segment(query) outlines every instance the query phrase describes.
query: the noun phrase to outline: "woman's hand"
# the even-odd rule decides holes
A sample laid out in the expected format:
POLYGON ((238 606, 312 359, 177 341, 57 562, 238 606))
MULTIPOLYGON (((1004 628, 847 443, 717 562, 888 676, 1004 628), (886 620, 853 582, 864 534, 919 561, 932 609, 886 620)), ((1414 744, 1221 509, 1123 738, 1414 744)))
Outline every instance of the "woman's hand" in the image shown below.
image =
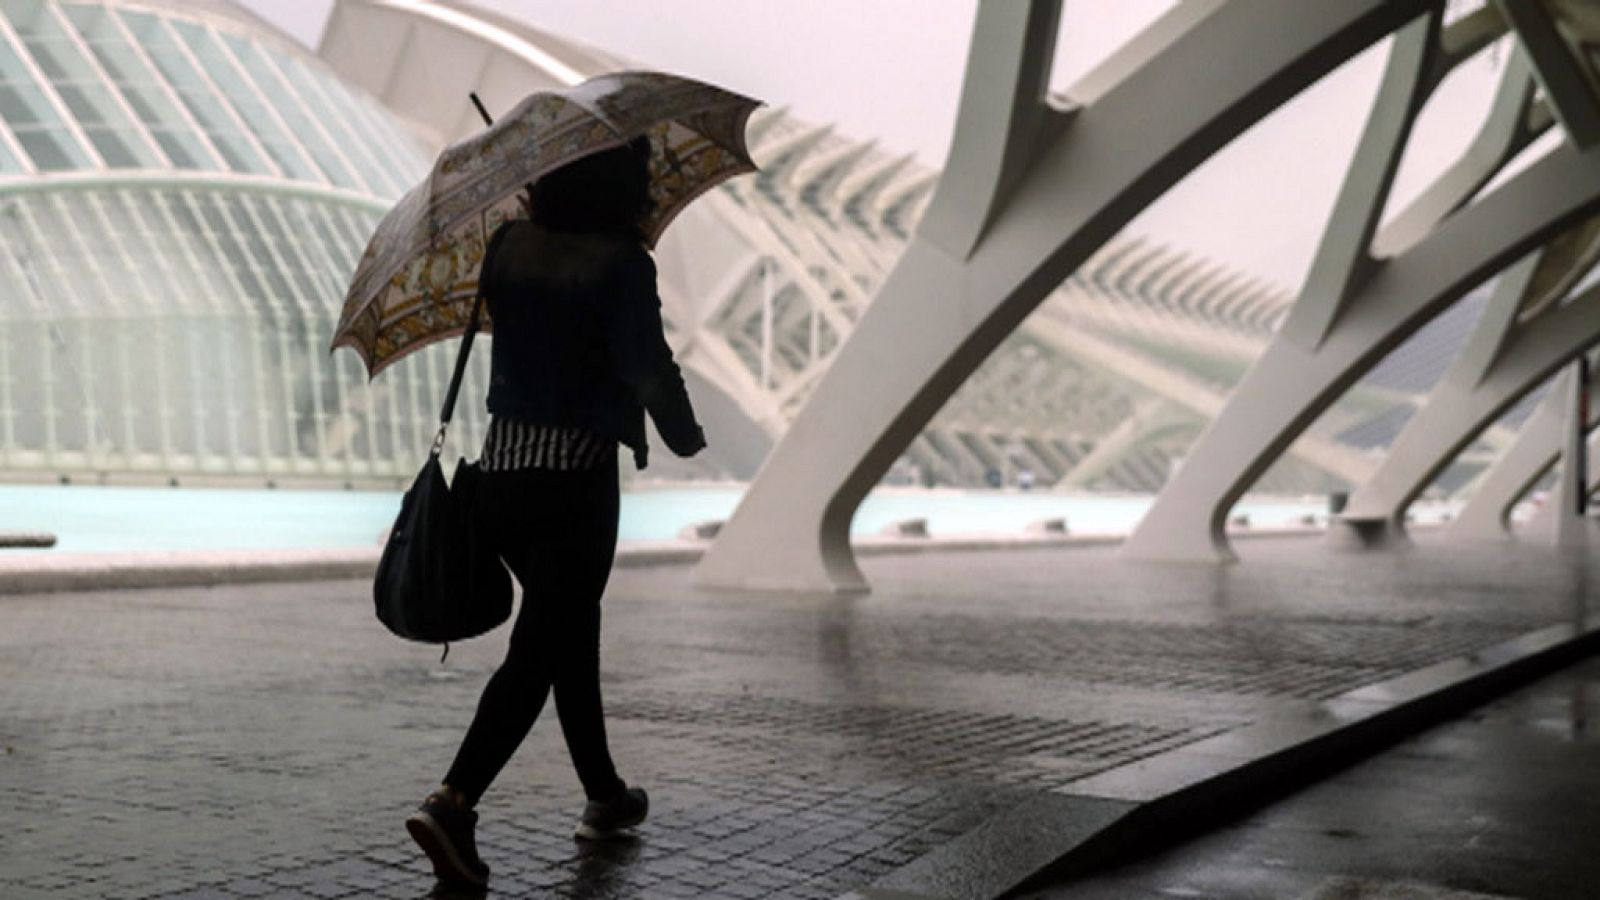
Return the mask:
POLYGON ((695 424, 692 437, 675 444, 669 444, 669 448, 679 457, 687 458, 695 455, 706 448, 707 444, 703 429, 695 424))

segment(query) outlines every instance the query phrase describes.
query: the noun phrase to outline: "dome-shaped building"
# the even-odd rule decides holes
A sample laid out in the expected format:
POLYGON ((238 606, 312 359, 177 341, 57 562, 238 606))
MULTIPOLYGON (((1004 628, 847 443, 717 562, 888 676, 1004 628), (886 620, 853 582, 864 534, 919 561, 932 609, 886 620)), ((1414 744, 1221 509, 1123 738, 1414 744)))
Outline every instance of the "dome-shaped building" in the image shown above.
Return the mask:
POLYGON ((0 469, 14 476, 298 479, 363 481, 409 475, 432 427, 437 387, 424 374, 445 366, 431 353, 372 387, 352 354, 329 355, 327 342, 348 275, 376 221, 429 164, 420 144, 379 105, 285 35, 232 4, 188 0, 8 1, 0 5, 0 469))
MULTIPOLYGON (((317 55, 234 4, 216 0, 7 0, 0 4, 0 474, 13 477, 400 485, 411 476, 432 435, 455 344, 434 345, 369 382, 354 353, 327 351, 349 274, 379 217, 427 170, 430 154, 482 127, 467 93, 502 111, 527 94, 628 65, 608 54, 457 0, 336 0, 317 55)), ((1140 239, 1116 239, 1072 276, 965 383, 907 450, 892 477, 937 484, 978 485, 1027 475, 1062 488, 1154 492, 1282 322, 1290 295, 1212 262, 1140 239)), ((913 232, 939 173, 771 109, 751 118, 749 142, 763 172, 715 190, 680 217, 656 250, 668 329, 714 446, 695 460, 653 459, 651 476, 749 477, 803 405, 913 232)), ((1317 422, 1259 485, 1266 492, 1320 492, 1361 483, 1470 331, 1482 298, 1440 318, 1317 422)), ((451 444, 469 456, 482 439, 488 354, 481 348, 468 372, 451 444)), ((1448 482, 1456 485, 1482 466, 1483 452, 1466 455, 1448 482)), ((1479 450, 1507 443, 1509 430, 1490 429, 1479 450)))

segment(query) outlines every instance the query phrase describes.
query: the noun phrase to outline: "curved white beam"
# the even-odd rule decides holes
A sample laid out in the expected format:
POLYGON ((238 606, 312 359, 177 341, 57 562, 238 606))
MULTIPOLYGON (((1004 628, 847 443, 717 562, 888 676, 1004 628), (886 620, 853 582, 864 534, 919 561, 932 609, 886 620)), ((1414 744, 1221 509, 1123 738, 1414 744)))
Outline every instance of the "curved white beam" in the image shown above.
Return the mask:
POLYGON ((1589 493, 1586 430, 1583 418, 1587 413, 1589 386, 1586 360, 1573 363, 1564 395, 1561 399, 1565 414, 1562 425, 1561 456, 1562 465, 1549 496, 1528 525, 1527 533, 1558 548, 1581 548, 1585 546, 1590 528, 1585 511, 1587 497, 1589 493))
POLYGON ((1213 560, 1232 558, 1222 527, 1228 510, 1293 439, 1375 363, 1439 311, 1510 261, 1600 208, 1600 152, 1580 153, 1561 147, 1470 208, 1446 221, 1429 238, 1387 263, 1365 285, 1339 326, 1314 350, 1291 340, 1275 340, 1237 389, 1228 406, 1206 432, 1122 550, 1138 558, 1213 560))
POLYGON ((1571 47, 1558 30, 1549 10, 1541 3, 1494 0, 1496 5, 1515 31, 1519 41, 1533 61, 1536 74, 1555 115, 1560 121, 1570 141, 1579 148, 1586 148, 1600 142, 1600 96, 1574 53, 1577 48, 1571 47))
MULTIPOLYGON (((1563 371, 1553 378, 1549 391, 1518 432, 1516 439, 1479 480, 1478 486, 1445 532, 1446 539, 1462 542, 1506 540, 1511 536, 1510 515, 1513 507, 1549 470, 1559 458, 1563 432, 1565 428, 1571 371, 1563 371)), ((1595 420, 1591 416, 1588 452, 1592 458, 1600 455, 1600 433, 1593 430, 1595 420)), ((1600 489, 1600 473, 1591 468, 1590 491, 1600 489)))
POLYGON ((1548 239, 1600 199, 1600 182, 1588 157, 1553 154, 1533 166, 1548 174, 1520 178, 1436 226, 1436 218, 1458 208, 1503 162, 1518 138, 1526 92, 1514 89, 1523 77, 1511 71, 1483 132, 1467 155, 1472 164, 1449 171, 1398 220, 1426 237, 1404 236, 1406 245, 1396 256, 1380 260, 1372 251, 1377 218, 1388 199, 1394 173, 1422 104, 1442 76, 1437 7, 1396 34, 1380 88, 1308 278, 1281 331, 1238 387, 1227 408, 1198 441, 1121 550, 1131 558, 1182 560, 1232 560, 1223 525, 1229 508, 1291 442, 1379 358, 1490 273, 1548 239), (1522 203, 1559 195, 1577 204, 1532 211, 1522 203))
POLYGON ((1440 221, 1463 206, 1486 185, 1506 163, 1551 126, 1551 119, 1535 115, 1534 92, 1536 86, 1527 57, 1519 50, 1509 55, 1486 119, 1462 156, 1441 174, 1403 210, 1382 226, 1373 240, 1373 251, 1379 258, 1394 255, 1422 239, 1440 221))
POLYGON ((983 104, 1045 103, 1042 97, 1027 97, 1044 47, 1014 30, 1015 20, 1053 20, 1060 0, 981 4, 968 73, 993 73, 991 58, 1036 57, 999 66, 1011 80, 968 79, 954 147, 986 158, 953 161, 948 179, 966 173, 1005 194, 967 203, 970 184, 941 191, 934 219, 948 224, 917 235, 695 573, 703 584, 833 591, 866 589, 848 542, 849 523, 860 500, 964 379, 1049 293, 1141 210, 1217 149, 1300 89, 1432 4, 1399 0, 1372 0, 1306 5, 1260 0, 1180 4, 1110 60, 1108 72, 1132 60, 1061 133, 1043 135, 1022 126, 995 136, 983 104), (1019 155, 1033 158, 1012 189, 980 173, 1001 171, 1019 155), (1231 65, 1216 66, 1219 48, 1226 48, 1231 65), (988 141, 973 140, 972 127, 989 130, 988 141), (879 364, 892 347, 894 366, 879 364))
POLYGON ((529 63, 563 85, 572 86, 584 81, 588 75, 573 68, 542 49, 512 33, 474 16, 443 5, 422 0, 369 0, 375 5, 389 8, 432 21, 480 40, 529 63))
POLYGON ((1437 8, 1394 35, 1385 71, 1361 138, 1347 172, 1299 298, 1284 325, 1280 338, 1311 349, 1320 346, 1328 337, 1377 263, 1370 247, 1416 118, 1434 85, 1441 9, 1437 8))
POLYGON ((1504 274, 1477 333, 1423 407, 1402 432, 1375 477, 1354 494, 1341 519, 1369 534, 1381 529, 1402 534, 1405 510, 1450 461, 1521 397, 1600 337, 1600 290, 1593 289, 1504 336, 1502 319, 1513 317, 1536 267, 1536 259, 1527 259, 1504 274))

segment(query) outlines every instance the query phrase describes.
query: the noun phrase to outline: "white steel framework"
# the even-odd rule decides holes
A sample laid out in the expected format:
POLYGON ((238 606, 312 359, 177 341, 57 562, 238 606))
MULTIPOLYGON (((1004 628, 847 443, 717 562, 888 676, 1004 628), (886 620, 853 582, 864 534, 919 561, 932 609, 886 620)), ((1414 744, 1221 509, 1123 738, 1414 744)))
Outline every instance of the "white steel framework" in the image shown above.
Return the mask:
MULTIPOLYGON (((1066 490, 1154 491, 1163 484, 1179 456, 1281 324, 1292 299, 1285 292, 1162 246, 1134 239, 1111 242, 1056 288, 1039 310, 965 381, 892 464, 886 477, 900 482, 969 485, 1024 477, 1066 490)), ((754 178, 730 184, 690 210, 658 249, 666 313, 696 397, 708 414, 713 446, 704 461, 688 466, 662 459, 662 472, 749 477, 799 413, 915 232, 938 178, 924 167, 775 111, 752 120, 749 141, 763 170, 754 178)), ((337 4, 319 52, 335 69, 382 100, 435 147, 481 127, 464 98, 474 90, 494 109, 507 108, 527 92, 626 65, 608 55, 462 4, 345 0, 337 4), (447 58, 453 65, 421 72, 393 61, 447 58)), ((1377 428, 1392 439, 1396 412, 1415 408, 1429 379, 1405 390, 1366 384, 1307 434, 1263 480, 1263 490, 1300 494, 1350 488, 1369 476, 1375 462, 1357 436, 1377 428)), ((1408 366, 1443 371, 1423 354, 1412 354, 1408 366)), ((1455 480, 1464 480, 1479 463, 1469 462, 1455 480)), ((1487 442, 1510 440, 1492 431, 1487 442)))
MULTIPOLYGON (((9 477, 359 481, 391 482, 412 472, 436 415, 438 359, 421 359, 383 384, 369 385, 357 362, 324 349, 348 275, 378 217, 427 167, 421 147, 386 111, 287 38, 232 4, 151 0, 13 0, 0 6, 0 361, 0 467, 9 477)), ((482 420, 469 416, 466 439, 482 420)))
MULTIPOLYGON (((702 584, 835 591, 866 588, 849 546, 848 523, 865 492, 942 404, 1051 291, 1143 207, 1239 131, 1356 51, 1391 34, 1388 69, 1305 287, 1279 330, 1202 435, 1122 551, 1127 557, 1202 560, 1231 558, 1222 525, 1230 507, 1317 419, 1387 354, 1500 269, 1577 225, 1600 208, 1600 161, 1579 134, 1490 191, 1483 188, 1549 119, 1515 82, 1497 104, 1495 122, 1512 122, 1509 134, 1489 134, 1384 235, 1377 226, 1412 125, 1430 92, 1455 65, 1484 48, 1506 27, 1495 7, 1478 7, 1447 22, 1443 2, 1389 2, 1289 5, 1241 0, 1179 4, 1069 91, 1071 103, 1054 103, 1043 94, 1049 67, 1059 1, 980 5, 951 161, 923 226, 698 570, 702 584), (870 360, 892 345, 897 365, 890 379, 874 379, 870 360), (1232 64, 1215 66, 1220 47, 1232 64)), ((1585 336, 1528 350, 1527 372, 1507 381, 1532 380, 1584 346, 1585 336)), ((1579 297, 1566 325, 1592 331, 1579 297)))
MULTIPOLYGON (((834 591, 866 588, 849 546, 848 523, 867 491, 952 393, 1055 288, 1080 267, 1141 209, 1249 124, 1352 54, 1430 10, 1432 3, 1360 2, 1306 5, 1253 0, 1180 3, 1070 90, 1071 105, 1057 105, 1044 95, 1060 0, 980 4, 950 162, 924 224, 810 398, 696 572, 702 582, 717 585, 834 591), (873 371, 873 358, 892 345, 897 363, 886 378, 873 371), (1220 48, 1227 48, 1228 66, 1215 65, 1220 48)), ((1192 451, 1177 475, 1180 480, 1196 465, 1192 451)))

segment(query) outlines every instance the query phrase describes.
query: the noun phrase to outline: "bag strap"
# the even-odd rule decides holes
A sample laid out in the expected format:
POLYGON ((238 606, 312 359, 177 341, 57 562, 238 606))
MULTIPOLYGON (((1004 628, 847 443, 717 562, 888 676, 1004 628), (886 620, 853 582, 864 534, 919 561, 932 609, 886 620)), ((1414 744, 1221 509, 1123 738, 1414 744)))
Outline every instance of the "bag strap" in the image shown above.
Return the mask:
POLYGON ((509 229, 503 224, 489 241, 480 270, 478 285, 475 295, 473 307, 463 334, 450 383, 448 387, 440 414, 440 424, 430 451, 430 456, 434 458, 441 456, 448 428, 451 421, 475 336, 480 329, 482 311, 485 301, 486 285, 492 262, 505 234, 509 229))

